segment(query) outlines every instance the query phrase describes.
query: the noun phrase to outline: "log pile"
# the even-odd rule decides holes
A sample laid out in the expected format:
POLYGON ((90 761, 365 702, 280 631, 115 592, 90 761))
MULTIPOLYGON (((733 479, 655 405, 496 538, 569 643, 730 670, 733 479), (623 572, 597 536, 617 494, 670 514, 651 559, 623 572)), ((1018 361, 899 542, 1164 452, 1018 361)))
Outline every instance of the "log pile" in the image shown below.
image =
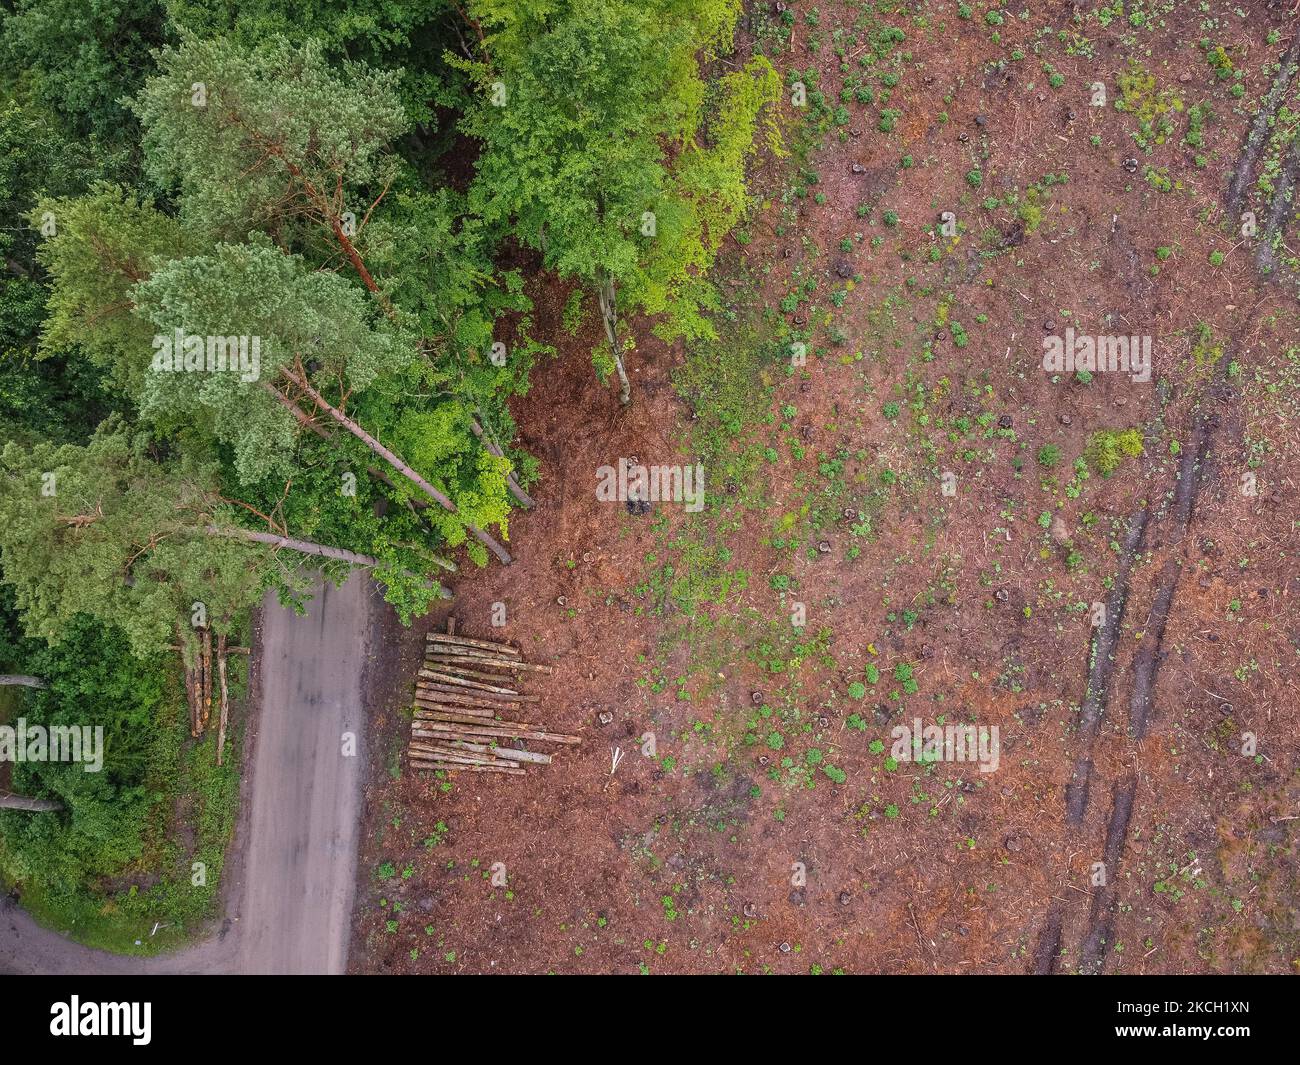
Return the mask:
MULTIPOLYGON (((193 664, 184 661, 184 680, 189 713, 191 736, 196 738, 204 734, 210 721, 214 698, 214 656, 219 708, 216 765, 222 766, 229 719, 229 690, 227 672, 227 656, 231 653, 249 654, 249 648, 229 646, 225 635, 218 632, 215 643, 215 656, 212 630, 205 626, 197 630, 198 650, 193 664)), ((186 634, 181 630, 181 645, 174 649, 184 651, 186 634)))
POLYGON ((521 692, 518 681, 531 673, 552 674, 552 667, 526 662, 518 649, 508 644, 460 636, 455 633, 455 619, 448 619, 447 633, 428 633, 424 666, 418 671, 408 756, 410 768, 421 771, 463 771, 523 776, 529 766, 551 764, 552 755, 511 746, 519 741, 571 745, 580 743, 579 737, 552 732, 532 720, 539 697, 521 692))

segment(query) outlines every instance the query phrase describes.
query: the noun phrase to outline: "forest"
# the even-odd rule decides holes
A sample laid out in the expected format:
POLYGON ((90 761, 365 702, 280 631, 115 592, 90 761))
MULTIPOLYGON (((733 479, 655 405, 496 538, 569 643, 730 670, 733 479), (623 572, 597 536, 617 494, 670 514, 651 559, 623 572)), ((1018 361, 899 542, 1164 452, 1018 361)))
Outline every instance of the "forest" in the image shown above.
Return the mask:
POLYGON ((675 974, 1283 974, 1300 968, 1300 712, 1293 673, 1300 658, 1300 433, 1300 11, 1286 0, 0 0, 0 971, 675 974), (102 739, 102 769, 48 755, 102 739))
MULTIPOLYGON (((635 343, 623 319, 650 315, 664 340, 709 336, 716 302, 708 267, 746 206, 745 164, 758 145, 781 149, 771 111, 781 85, 763 57, 707 80, 704 65, 731 46, 736 0, 354 3, 18 0, 4 7, 0 194, 4 201, 0 290, 0 463, 1 668, 45 682, 23 706, 28 721, 51 723, 93 707, 109 728, 107 769, 95 778, 63 764, 16 764, 0 790, 62 803, 61 820, 0 812, 0 870, 54 908, 75 906, 89 882, 167 846, 168 803, 202 779, 198 811, 216 867, 234 796, 226 730, 207 736, 214 653, 220 656, 224 697, 226 649, 247 640, 249 611, 269 589, 300 608, 306 572, 366 569, 407 623, 450 594, 441 578, 467 568, 512 564, 511 513, 529 504, 538 464, 516 445, 509 405, 554 354, 553 340, 536 330, 525 282, 543 271, 572 286, 566 319, 600 318, 591 364, 614 406, 637 402, 624 365, 635 343)), ((231 661, 229 684, 238 686, 246 663, 231 661)))

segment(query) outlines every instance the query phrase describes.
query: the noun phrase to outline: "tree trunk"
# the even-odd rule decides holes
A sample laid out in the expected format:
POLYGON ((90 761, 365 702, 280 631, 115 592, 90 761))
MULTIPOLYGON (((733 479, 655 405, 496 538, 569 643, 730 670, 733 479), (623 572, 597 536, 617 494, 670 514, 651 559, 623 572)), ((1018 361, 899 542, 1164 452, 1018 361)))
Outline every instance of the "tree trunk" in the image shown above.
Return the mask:
POLYGON ((183 624, 178 621, 177 630, 180 644, 185 688, 190 720, 191 737, 197 736, 198 677, 196 671, 186 659, 186 650, 189 645, 183 624))
POLYGON ((205 730, 210 717, 212 694, 212 638, 210 628, 204 627, 201 632, 202 664, 202 690, 199 728, 201 732, 205 730))
POLYGON ((41 800, 5 793, 0 793, 0 809, 9 809, 36 812, 46 812, 62 810, 63 806, 61 802, 50 800, 41 800))
MULTIPOLYGON (((265 386, 270 393, 282 404, 302 427, 327 441, 332 440, 332 434, 321 427, 298 407, 295 403, 273 386, 265 386)), ((395 490, 397 486, 383 471, 373 466, 367 466, 367 474, 395 490)), ((431 504, 425 499, 407 499, 407 506, 418 515, 419 510, 427 509, 431 504)), ((435 564, 452 572, 457 572, 456 563, 437 556, 430 556, 435 564)), ((515 485, 512 474, 510 484, 515 485)))
POLYGON ((616 286, 612 276, 607 275, 598 288, 598 295, 601 314, 620 385, 620 403, 626 405, 630 403, 631 387, 623 362, 617 334, 616 286))
POLYGON ((218 767, 222 766, 227 731, 229 702, 227 675, 227 658, 226 635, 219 632, 217 642, 217 657, 220 697, 219 722, 218 726, 216 763, 218 767))
MULTIPOLYGON (((227 538, 248 540, 288 549, 300 553, 373 569, 381 564, 379 560, 371 556, 270 533, 253 531, 237 527, 222 527, 208 524, 204 530, 210 535, 227 538)), ((438 585, 440 597, 448 599, 452 597, 448 588, 438 585)))
MULTIPOLYGON (((299 388, 346 430, 360 440, 372 451, 437 502, 446 510, 455 513, 457 509, 450 499, 435 488, 417 472, 354 421, 330 404, 308 381, 286 369, 281 372, 289 381, 299 388)), ((506 549, 488 534, 471 524, 467 526, 475 537, 501 561, 507 564, 513 559, 506 549)), ((276 391, 269 385, 265 385, 271 391, 276 391)))
MULTIPOLYGON (((503 451, 497 444, 486 435, 484 429, 476 418, 471 418, 471 429, 491 454, 496 457, 503 457, 503 451)), ((534 500, 520 487, 512 471, 508 476, 508 487, 519 503, 525 508, 531 508, 534 504, 534 500)))
POLYGON ((378 567, 379 561, 373 557, 346 550, 295 539, 270 533, 252 531, 236 527, 223 528, 215 525, 208 525, 205 530, 208 534, 220 537, 249 540, 289 549, 300 553, 370 568, 378 567))
POLYGON ((0 675, 0 686, 9 686, 14 685, 35 688, 43 688, 47 687, 47 683, 44 679, 32 676, 22 675, 0 675))

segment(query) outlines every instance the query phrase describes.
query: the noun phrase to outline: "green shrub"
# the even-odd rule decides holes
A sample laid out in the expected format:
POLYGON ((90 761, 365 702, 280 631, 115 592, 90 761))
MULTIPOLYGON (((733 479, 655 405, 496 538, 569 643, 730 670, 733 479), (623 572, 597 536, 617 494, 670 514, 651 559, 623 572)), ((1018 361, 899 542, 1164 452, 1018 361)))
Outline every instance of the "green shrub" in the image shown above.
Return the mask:
POLYGON ((1121 430, 1100 430, 1092 435, 1085 446, 1084 457, 1089 466, 1102 476, 1107 477, 1119 467, 1125 457, 1136 457, 1142 454, 1142 435, 1137 429, 1121 430))

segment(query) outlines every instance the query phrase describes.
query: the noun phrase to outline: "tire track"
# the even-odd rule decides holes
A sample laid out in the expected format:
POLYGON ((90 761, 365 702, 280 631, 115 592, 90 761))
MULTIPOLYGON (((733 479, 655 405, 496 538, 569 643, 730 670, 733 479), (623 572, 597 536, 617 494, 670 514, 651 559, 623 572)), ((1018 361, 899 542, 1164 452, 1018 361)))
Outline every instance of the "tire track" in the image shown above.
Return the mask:
POLYGON ((1240 162, 1230 181, 1226 197, 1226 204, 1233 213, 1239 213, 1244 206, 1246 185, 1254 170, 1260 154, 1276 119, 1276 114, 1300 64, 1300 30, 1294 34, 1291 44, 1282 57, 1279 70, 1255 117, 1242 149, 1240 162))
MULTIPOLYGON (((1164 657, 1163 638, 1186 560, 1188 537, 1218 421, 1214 409, 1228 398, 1229 388, 1222 380, 1215 383, 1197 405, 1188 448, 1184 450, 1170 503, 1161 507, 1155 523, 1171 518, 1168 535, 1161 538, 1161 548, 1174 550, 1156 577, 1153 602, 1142 640, 1132 654, 1133 687, 1129 703, 1129 739, 1134 745, 1145 737, 1151 722, 1156 686, 1164 657)), ((1149 506, 1130 516, 1116 582, 1107 601, 1104 622, 1093 634, 1086 690, 1079 717, 1079 732, 1084 744, 1065 792, 1066 824, 1080 827, 1086 814, 1093 773, 1092 753, 1102 717, 1108 711, 1116 664, 1115 653, 1129 597, 1133 562, 1143 547, 1148 529, 1154 529, 1149 506)), ((1108 957, 1119 900, 1117 878, 1137 794, 1139 775, 1133 770, 1113 785, 1102 854, 1103 879, 1092 890, 1086 930, 1079 947, 1079 974, 1101 974, 1108 957)), ((1034 949, 1030 971, 1039 976, 1058 972, 1067 906, 1063 900, 1053 899, 1034 949)), ((1237 347, 1234 340, 1222 361, 1226 367, 1237 347)))
POLYGON ((1108 819, 1103 852, 1103 862, 1107 875, 1103 883, 1093 892, 1089 920, 1089 931, 1081 947, 1079 973, 1086 975, 1100 974, 1108 955, 1107 946, 1113 940, 1114 922, 1119 900, 1115 877, 1109 875, 1109 871, 1117 869, 1125 844, 1138 784, 1138 776, 1134 772, 1114 787, 1110 815, 1108 819))
POLYGON ((1085 693, 1079 716, 1079 734, 1083 740, 1083 750, 1079 753, 1065 796, 1068 824, 1080 826, 1086 813, 1093 766, 1093 751, 1102 716, 1107 707, 1115 668, 1115 656, 1126 608, 1133 562, 1142 545, 1150 518, 1149 508, 1144 507, 1130 517, 1122 548, 1119 572, 1114 586, 1105 604, 1105 614, 1101 625, 1097 626, 1090 642, 1090 661, 1085 693))

